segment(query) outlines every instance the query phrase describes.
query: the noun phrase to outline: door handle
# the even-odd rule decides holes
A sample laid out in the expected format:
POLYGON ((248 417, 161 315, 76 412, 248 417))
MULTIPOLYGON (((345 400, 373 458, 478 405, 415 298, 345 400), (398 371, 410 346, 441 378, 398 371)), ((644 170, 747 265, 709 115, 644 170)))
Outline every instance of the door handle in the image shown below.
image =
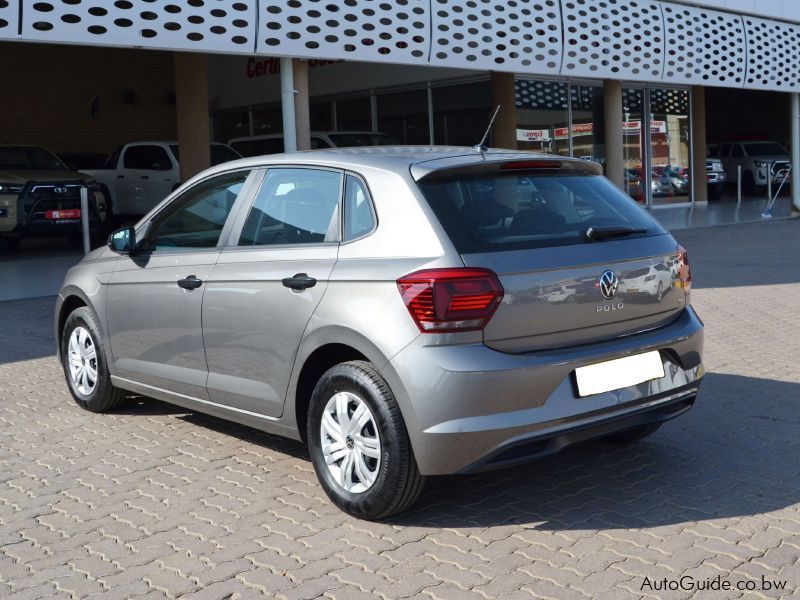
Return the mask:
POLYGON ((203 281, 199 279, 194 275, 191 275, 186 278, 182 279, 177 282, 178 286, 184 289, 189 290, 194 290, 202 286, 203 281))
POLYGON ((318 283, 316 279, 309 276, 305 273, 300 273, 288 278, 282 279, 282 284, 286 287, 295 291, 302 291, 314 287, 318 283))

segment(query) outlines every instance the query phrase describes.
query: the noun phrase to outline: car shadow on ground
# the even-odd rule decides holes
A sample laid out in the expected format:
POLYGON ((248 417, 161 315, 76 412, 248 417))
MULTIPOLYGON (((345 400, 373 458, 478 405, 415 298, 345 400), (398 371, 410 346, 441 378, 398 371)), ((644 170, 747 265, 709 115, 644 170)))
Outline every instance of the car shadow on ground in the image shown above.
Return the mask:
MULTIPOLYGON (((547 530, 582 530, 651 528, 688 522, 746 516, 780 510, 800 502, 800 439, 797 435, 799 420, 795 399, 800 398, 800 384, 722 374, 708 374, 696 406, 690 413, 666 425, 652 437, 628 448, 597 441, 568 449, 562 454, 510 469, 474 475, 430 478, 421 497, 408 513, 390 520, 392 525, 440 528, 466 528, 511 525, 547 530)), ((303 444, 149 399, 134 399, 119 411, 133 416, 177 414, 185 421, 307 461, 309 456, 303 444)))

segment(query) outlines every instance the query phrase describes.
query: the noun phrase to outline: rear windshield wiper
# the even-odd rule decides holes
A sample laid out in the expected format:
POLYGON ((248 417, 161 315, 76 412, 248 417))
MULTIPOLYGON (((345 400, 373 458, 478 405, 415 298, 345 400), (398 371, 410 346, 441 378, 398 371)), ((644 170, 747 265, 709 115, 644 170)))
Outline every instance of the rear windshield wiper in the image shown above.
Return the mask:
POLYGON ((589 241, 599 241, 607 239, 630 236, 630 235, 643 234, 648 232, 648 229, 644 228, 637 228, 624 226, 612 227, 596 227, 590 226, 584 233, 585 238, 589 241))

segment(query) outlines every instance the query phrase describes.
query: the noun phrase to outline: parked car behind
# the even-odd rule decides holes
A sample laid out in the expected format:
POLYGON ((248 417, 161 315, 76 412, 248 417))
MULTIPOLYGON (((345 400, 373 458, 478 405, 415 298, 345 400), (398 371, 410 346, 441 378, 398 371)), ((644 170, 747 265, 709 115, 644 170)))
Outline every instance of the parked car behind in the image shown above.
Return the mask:
POLYGON ((56 155, 46 148, 39 146, 7 146, 0 146, 0 250, 14 248, 26 237, 54 236, 69 237, 76 246, 82 244, 80 191, 85 185, 89 190, 90 223, 94 232, 99 235, 108 215, 106 198, 97 182, 87 175, 70 170, 56 155))
POLYGON ((742 178, 742 189, 746 194, 751 195, 762 192, 771 179, 774 186, 778 185, 788 177, 791 161, 789 153, 785 146, 776 142, 761 141, 757 142, 736 142, 719 144, 718 157, 722 162, 729 182, 738 183, 738 173, 741 166, 742 178))
POLYGON ((69 390, 78 405, 94 413, 112 410, 130 391, 307 442, 320 485, 338 507, 361 518, 378 519, 404 511, 418 498, 426 476, 473 472, 516 465, 593 438, 629 444, 693 407, 702 377, 703 326, 691 306, 691 278, 686 251, 655 220, 601 175, 601 166, 584 161, 522 152, 443 148, 388 147, 379 149, 333 150, 262 157, 221 165, 194 178, 134 226, 113 233, 108 247, 93 252, 67 274, 55 308, 56 340, 69 390), (649 302, 630 302, 628 273, 679 263, 665 273, 663 294, 649 302), (576 291, 571 302, 561 293, 549 303, 545 294, 554 287, 576 291))
MULTIPOLYGON (((388 146, 397 144, 396 140, 387 134, 381 133, 358 131, 311 131, 311 150, 318 149, 341 147, 388 146)), ((284 152, 283 134, 269 134, 236 138, 229 141, 231 147, 245 157, 274 154, 284 152)))
MULTIPOLYGON (((144 215, 176 189, 180 183, 179 151, 177 142, 165 142, 140 142, 127 144, 110 155, 102 169, 90 169, 81 171, 101 183, 111 203, 111 208, 116 215, 144 215)), ((242 158, 239 154, 224 144, 211 143, 211 166, 242 158)))

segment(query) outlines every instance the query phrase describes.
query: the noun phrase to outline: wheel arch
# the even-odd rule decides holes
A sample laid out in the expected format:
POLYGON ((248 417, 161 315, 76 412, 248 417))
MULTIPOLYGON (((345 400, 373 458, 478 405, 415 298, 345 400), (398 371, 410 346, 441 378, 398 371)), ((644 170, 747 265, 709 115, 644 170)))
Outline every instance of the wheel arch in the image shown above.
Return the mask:
POLYGON ((63 330, 67 317, 76 309, 82 307, 88 307, 96 316, 98 314, 93 304, 85 293, 77 287, 70 286, 63 288, 60 294, 59 303, 57 304, 54 327, 55 327, 55 337, 57 344, 57 352, 60 360, 61 355, 61 350, 63 330))
POLYGON ((354 360, 364 360, 373 364, 379 371, 388 363, 388 359, 376 346, 360 333, 347 328, 333 326, 317 330, 303 340, 297 354, 293 371, 287 391, 286 408, 283 420, 295 426, 302 439, 306 441, 306 424, 307 412, 312 392, 317 382, 324 372, 337 364, 354 360))

